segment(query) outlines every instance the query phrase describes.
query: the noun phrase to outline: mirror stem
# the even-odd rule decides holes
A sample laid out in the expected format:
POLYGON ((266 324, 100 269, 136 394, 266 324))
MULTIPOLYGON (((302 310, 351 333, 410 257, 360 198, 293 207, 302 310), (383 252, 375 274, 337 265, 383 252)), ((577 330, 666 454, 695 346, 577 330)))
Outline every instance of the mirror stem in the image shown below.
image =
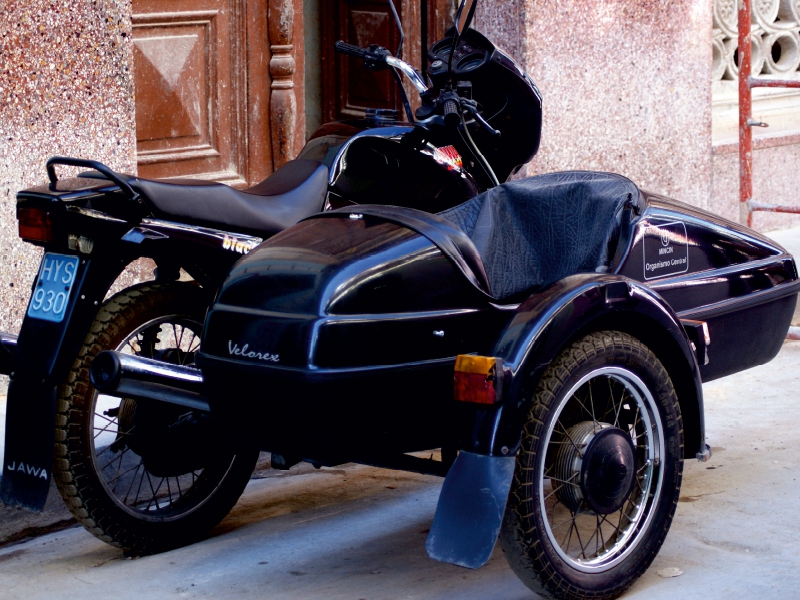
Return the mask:
POLYGON ((395 6, 393 0, 388 0, 390 7, 392 13, 398 28, 400 35, 400 40, 395 56, 398 58, 402 58, 402 49, 404 41, 404 33, 401 21, 398 14, 395 6))

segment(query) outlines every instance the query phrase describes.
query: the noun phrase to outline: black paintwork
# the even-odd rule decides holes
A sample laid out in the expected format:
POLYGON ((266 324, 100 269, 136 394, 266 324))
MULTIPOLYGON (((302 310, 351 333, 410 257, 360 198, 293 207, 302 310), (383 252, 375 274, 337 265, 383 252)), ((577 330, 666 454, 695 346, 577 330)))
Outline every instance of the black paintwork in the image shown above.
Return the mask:
POLYGON ((602 328, 629 332, 650 346, 670 373, 681 403, 688 453, 705 452, 701 381, 768 361, 780 349, 799 287, 793 259, 764 236, 684 204, 645 193, 624 221, 609 273, 577 274, 532 292, 522 305, 499 306, 486 298, 428 237, 370 214, 370 207, 350 209, 342 218, 309 220, 271 239, 235 265, 208 317, 201 361, 210 390, 212 408, 233 418, 242 413, 273 418, 274 426, 259 419, 252 436, 266 449, 291 449, 312 457, 333 447, 345 455, 353 450, 341 439, 369 440, 376 451, 409 450, 455 443, 463 450, 496 456, 515 451, 533 387, 547 365, 569 341, 602 328), (502 358, 505 375, 503 400, 492 408, 452 403, 452 368, 455 355, 473 352, 502 358), (698 364, 697 351, 681 324, 681 319, 706 319, 710 329, 709 364, 698 364), (673 257, 685 249, 687 262, 646 272, 645 265, 660 248, 673 257), (760 317, 757 329, 741 319, 743 309, 760 317), (249 389, 270 390, 263 395, 245 393, 249 389))
POLYGON ((435 212, 457 205, 477 194, 481 189, 468 169, 446 163, 436 149, 455 145, 463 157, 466 151, 460 137, 434 123, 425 125, 402 123, 372 119, 358 120, 325 124, 313 134, 298 158, 317 160, 328 166, 330 171, 328 203, 333 209, 352 204, 379 204, 405 206, 435 212))
MULTIPOLYGON (((483 107, 483 116, 492 127, 502 133, 499 137, 492 136, 484 129, 478 129, 472 134, 476 142, 490 163, 500 182, 504 182, 523 165, 531 160, 539 148, 542 125, 542 97, 533 80, 512 58, 477 31, 469 28, 461 38, 453 59, 453 75, 457 86, 469 85, 472 97, 483 107)), ((431 64, 427 71, 437 91, 448 83, 448 66, 454 31, 450 30, 447 37, 433 45, 428 52, 428 58, 431 64)))

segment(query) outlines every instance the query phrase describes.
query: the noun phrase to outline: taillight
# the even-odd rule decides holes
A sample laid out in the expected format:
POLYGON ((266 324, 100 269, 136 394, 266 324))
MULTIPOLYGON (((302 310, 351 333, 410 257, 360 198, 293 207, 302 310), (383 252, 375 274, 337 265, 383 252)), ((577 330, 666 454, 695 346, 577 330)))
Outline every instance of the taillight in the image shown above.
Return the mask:
POLYGON ((502 360, 494 357, 488 357, 469 355, 458 355, 456 361, 454 372, 454 397, 456 401, 491 405, 500 399, 500 391, 502 379, 502 360))
POLYGON ((31 208, 20 208, 17 212, 17 216, 19 223, 19 237, 25 240, 40 242, 49 242, 54 239, 52 222, 50 213, 43 209, 31 208))

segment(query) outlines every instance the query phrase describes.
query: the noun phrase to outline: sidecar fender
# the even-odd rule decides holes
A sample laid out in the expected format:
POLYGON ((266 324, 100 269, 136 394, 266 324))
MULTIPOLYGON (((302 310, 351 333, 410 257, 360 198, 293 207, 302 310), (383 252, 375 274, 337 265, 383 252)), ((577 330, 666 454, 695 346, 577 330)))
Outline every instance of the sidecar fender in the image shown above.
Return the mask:
POLYGON ((494 408, 476 410, 463 431, 471 432, 466 439, 462 437, 461 452, 445 480, 426 547, 431 558, 471 568, 478 568, 489 559, 498 535, 514 471, 514 463, 535 386, 547 367, 569 343, 593 331, 613 329, 626 332, 638 338, 654 352, 669 373, 677 393, 683 417, 686 449, 706 456, 701 382, 697 354, 681 322, 663 298, 642 284, 620 276, 604 274, 582 274, 568 277, 538 291, 520 305, 496 345, 493 355, 503 361, 502 395, 494 408))
POLYGON ((535 293, 520 305, 496 345, 493 355, 502 359, 504 367, 503 396, 499 404, 499 414, 488 431, 473 438, 474 451, 500 456, 516 452, 535 388, 541 376, 549 365, 567 345, 589 333, 602 330, 624 331, 642 341, 659 359, 669 374, 677 393, 684 425, 686 455, 705 452, 702 382, 699 368, 697 347, 693 345, 679 318, 663 298, 643 284, 618 275, 581 274, 567 277, 535 293))

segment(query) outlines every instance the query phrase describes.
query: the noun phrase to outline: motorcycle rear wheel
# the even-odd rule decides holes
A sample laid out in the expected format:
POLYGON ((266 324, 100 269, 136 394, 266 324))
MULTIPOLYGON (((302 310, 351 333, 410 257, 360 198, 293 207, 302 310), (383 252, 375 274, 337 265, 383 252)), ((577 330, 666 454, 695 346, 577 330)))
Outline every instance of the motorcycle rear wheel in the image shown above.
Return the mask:
POLYGON ((191 428, 205 424, 208 416, 162 403, 145 403, 99 395, 89 381, 89 365, 101 350, 112 349, 181 364, 191 364, 199 342, 208 299, 203 289, 191 283, 147 283, 123 290, 102 305, 64 384, 59 387, 54 472, 57 487, 73 516, 94 536, 133 555, 152 554, 198 541, 226 516, 241 495, 253 471, 259 453, 255 450, 203 452, 211 441, 191 428), (185 456, 182 462, 166 455, 170 448, 185 456), (184 434, 174 443, 175 430, 184 434))
POLYGON ((665 539, 677 506, 683 467, 683 429, 678 399, 668 374, 654 353, 636 338, 615 330, 590 334, 567 347, 549 367, 538 383, 525 427, 499 541, 512 570, 532 590, 545 597, 563 600, 610 600, 622 594, 649 567, 665 539))

